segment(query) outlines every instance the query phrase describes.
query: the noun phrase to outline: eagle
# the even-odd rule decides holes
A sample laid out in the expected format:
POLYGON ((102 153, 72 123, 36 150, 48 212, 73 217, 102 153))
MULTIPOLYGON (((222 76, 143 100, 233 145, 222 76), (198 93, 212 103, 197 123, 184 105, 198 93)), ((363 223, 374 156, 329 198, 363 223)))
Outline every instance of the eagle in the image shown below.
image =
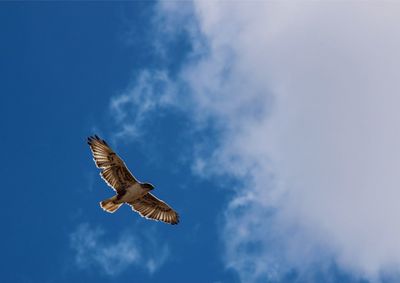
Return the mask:
POLYGON ((175 225, 179 223, 179 215, 167 204, 150 193, 154 188, 153 184, 139 182, 128 169, 124 162, 110 147, 105 141, 95 135, 88 137, 88 144, 91 150, 95 164, 101 170, 100 175, 105 182, 116 192, 116 195, 99 203, 102 209, 110 213, 114 213, 122 204, 126 203, 131 206, 132 210, 136 211, 143 217, 175 225))

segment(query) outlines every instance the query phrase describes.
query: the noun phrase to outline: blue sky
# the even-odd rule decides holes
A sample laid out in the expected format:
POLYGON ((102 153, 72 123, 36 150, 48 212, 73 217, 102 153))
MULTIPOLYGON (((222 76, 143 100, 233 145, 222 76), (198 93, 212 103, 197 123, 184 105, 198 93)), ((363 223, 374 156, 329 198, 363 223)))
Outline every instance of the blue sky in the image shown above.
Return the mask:
POLYGON ((253 282, 397 282, 400 259, 397 198, 397 166, 400 162, 396 144, 398 140, 397 77, 399 41, 395 35, 399 27, 396 3, 375 7, 373 3, 355 4, 340 3, 297 5, 271 3, 217 2, 69 2, 0 2, 0 94, 0 123, 2 131, 3 164, 1 172, 4 197, 0 240, 3 254, 1 265, 2 280, 9 282, 253 282), (181 214, 181 224, 173 226, 145 220, 125 206, 112 216, 100 209, 98 202, 114 194, 99 177, 86 142, 86 136, 98 134, 112 145, 138 179, 155 185, 155 194, 176 209, 181 214))
MULTIPOLYGON (((104 214, 97 203, 113 194, 99 177, 86 142, 86 136, 96 133, 111 141, 113 132, 109 107, 111 96, 126 88, 141 68, 154 68, 160 63, 151 46, 153 3, 135 3, 25 3, 14 3, 1 3, 1 33, 3 37, 1 51, 1 127, 3 132, 2 145, 7 163, 2 166, 3 188, 8 197, 21 192, 19 200, 7 202, 2 219, 3 227, 7 227, 1 237, 2 247, 5 256, 2 261, 2 278, 9 282, 105 282, 121 280, 133 282, 164 282, 167 277, 183 283, 192 277, 193 282, 217 281, 226 278, 237 282, 235 275, 225 270, 221 261, 217 227, 218 213, 226 199, 223 188, 210 182, 192 178, 187 162, 180 159, 187 149, 185 137, 179 133, 189 127, 185 118, 175 113, 165 113, 146 122, 151 128, 146 134, 147 142, 121 141, 115 146, 138 178, 153 183, 159 191, 158 196, 166 200, 181 213, 182 223, 176 227, 145 221, 125 206, 115 215, 104 214), (81 225, 87 225, 88 229, 101 229, 105 233, 99 240, 111 245, 126 235, 132 235, 145 251, 161 257, 164 245, 168 250, 168 259, 151 275, 142 262, 132 264, 113 275, 108 275, 96 264, 81 268, 75 263, 76 251, 71 246, 71 234, 78 230, 81 225)), ((177 51, 171 55, 178 60, 188 47, 183 38, 176 46, 177 51)))

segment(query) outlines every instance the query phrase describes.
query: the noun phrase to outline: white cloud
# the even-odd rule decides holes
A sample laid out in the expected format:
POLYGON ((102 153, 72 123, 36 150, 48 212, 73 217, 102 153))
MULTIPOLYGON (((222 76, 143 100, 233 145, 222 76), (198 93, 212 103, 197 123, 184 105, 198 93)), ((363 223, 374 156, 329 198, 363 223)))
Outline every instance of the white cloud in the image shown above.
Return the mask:
MULTIPOLYGON (((218 170, 238 176, 249 176, 228 207, 224 232, 227 265, 238 272, 243 282, 254 282, 267 279, 278 280, 287 272, 294 269, 302 276, 306 276, 313 265, 324 270, 332 261, 341 269, 371 281, 378 280, 383 273, 395 275, 400 265, 400 207, 399 203, 400 133, 400 74, 400 4, 396 2, 262 2, 194 1, 193 6, 194 28, 189 30, 197 47, 195 55, 203 54, 200 60, 190 60, 180 75, 180 82, 189 85, 197 116, 213 117, 223 131, 220 146, 211 157, 218 170), (202 38, 201 44, 195 40, 202 38), (198 51, 207 48, 203 53, 198 51)), ((169 2, 164 12, 174 18, 174 5, 169 2)), ((203 171, 204 155, 195 168, 203 171)))
MULTIPOLYGON (((222 131, 218 147, 210 156, 204 156, 201 149, 193 167, 198 174, 226 173, 246 179, 227 208, 224 233, 226 265, 238 271, 243 282, 254 282, 267 278, 278 281, 285 273, 295 269, 304 281, 311 282, 309 271, 316 264, 323 272, 333 261, 340 269, 370 280, 379 280, 381 274, 395 274, 400 262, 400 230, 397 219, 400 214, 397 171, 400 164, 400 154, 397 149, 400 139, 399 89, 400 41, 397 35, 400 30, 400 7, 398 3, 348 2, 307 2, 299 3, 257 2, 197 1, 183 9, 173 2, 161 2, 160 9, 163 14, 159 23, 164 31, 174 33, 175 27, 184 28, 189 33, 193 48, 193 53, 175 83, 163 72, 144 71, 132 87, 111 102, 111 109, 118 126, 115 138, 141 135, 143 122, 161 108, 173 105, 186 107, 189 114, 200 124, 211 117, 222 131), (190 93, 191 104, 176 98, 180 85, 184 85, 190 93)), ((148 261, 149 271, 158 264, 148 261)))
POLYGON ((114 276, 119 274, 131 266, 143 267, 151 274, 157 271, 165 262, 169 255, 168 245, 160 246, 153 241, 145 241, 139 240, 128 233, 123 233, 116 237, 112 237, 107 241, 108 236, 100 227, 92 227, 86 223, 78 226, 76 231, 70 234, 70 243, 71 247, 75 252, 75 262, 78 267, 82 269, 99 269, 109 276, 114 276))

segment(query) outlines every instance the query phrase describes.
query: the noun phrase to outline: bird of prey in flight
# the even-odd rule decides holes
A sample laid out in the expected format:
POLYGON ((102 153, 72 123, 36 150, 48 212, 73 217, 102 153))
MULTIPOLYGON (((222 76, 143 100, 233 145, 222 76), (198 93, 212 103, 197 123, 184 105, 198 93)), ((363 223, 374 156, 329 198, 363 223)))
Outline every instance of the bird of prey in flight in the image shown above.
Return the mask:
POLYGON ((146 218, 165 222, 173 225, 179 223, 179 215, 167 204, 149 192, 155 187, 148 183, 141 183, 133 176, 126 166, 123 160, 110 148, 106 142, 96 135, 88 138, 88 143, 92 152, 94 161, 97 167, 101 169, 100 175, 107 184, 117 192, 115 196, 100 202, 100 206, 106 211, 112 213, 116 211, 123 203, 129 204, 134 211, 138 212, 141 216, 146 218))

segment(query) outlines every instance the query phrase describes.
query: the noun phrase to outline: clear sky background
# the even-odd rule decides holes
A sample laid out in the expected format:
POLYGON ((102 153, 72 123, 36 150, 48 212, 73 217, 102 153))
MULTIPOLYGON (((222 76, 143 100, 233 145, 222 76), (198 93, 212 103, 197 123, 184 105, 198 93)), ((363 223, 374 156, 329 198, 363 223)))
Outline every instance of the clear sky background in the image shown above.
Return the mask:
POLYGON ((400 277, 400 189, 398 169, 400 165, 400 114, 398 110, 400 87, 400 5, 396 2, 306 2, 176 1, 155 2, 45 1, 0 2, 0 118, 2 158, 1 173, 3 195, 0 239, 2 255, 0 267, 2 282, 186 282, 194 283, 267 282, 398 282, 400 277), (114 214, 104 213, 98 203, 114 194, 99 177, 85 139, 93 133, 108 141, 138 179, 155 185, 154 193, 179 212, 182 222, 176 226, 145 220, 125 205, 114 214))

